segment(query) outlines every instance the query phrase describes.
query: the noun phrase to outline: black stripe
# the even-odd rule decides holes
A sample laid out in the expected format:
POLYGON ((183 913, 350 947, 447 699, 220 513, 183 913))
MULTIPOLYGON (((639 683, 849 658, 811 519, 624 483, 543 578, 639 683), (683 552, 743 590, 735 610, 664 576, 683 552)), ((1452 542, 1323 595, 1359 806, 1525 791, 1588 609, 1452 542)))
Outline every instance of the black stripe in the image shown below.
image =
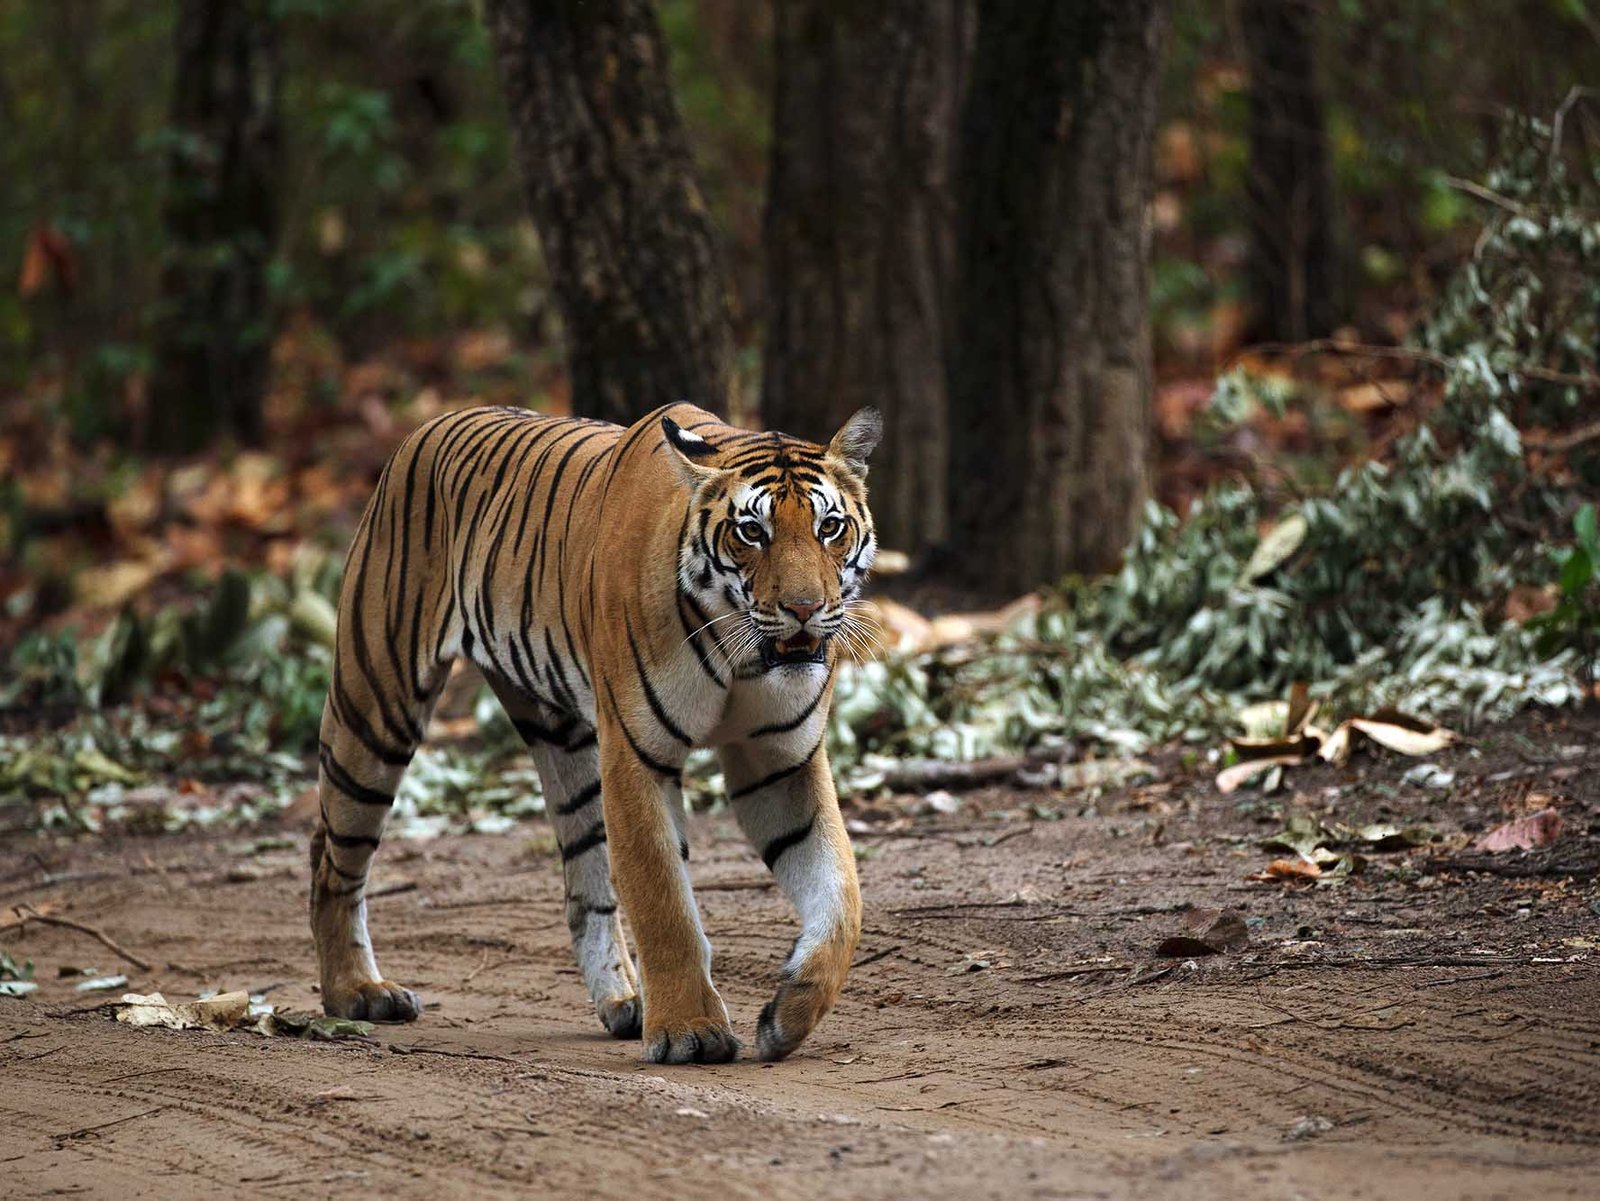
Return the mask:
POLYGON ((512 723, 525 744, 532 746, 543 744, 548 745, 562 745, 568 730, 564 727, 559 731, 549 729, 533 719, 525 717, 512 717, 512 723))
POLYGON ((730 801, 754 794, 799 772, 810 763, 823 744, 820 737, 809 753, 800 761, 788 767, 780 769, 753 783, 729 793, 730 801))
POLYGON ((684 612, 684 606, 686 602, 692 611, 703 618, 703 612, 690 596, 680 591, 678 595, 678 607, 680 622, 688 637, 689 642, 704 672, 719 688, 726 689, 728 685, 720 676, 713 666, 700 640, 707 623, 702 619, 698 625, 691 625, 689 619, 684 612))
POLYGON ((670 736, 685 746, 692 746, 692 741, 672 719, 667 713, 649 677, 631 626, 631 621, 625 613, 625 629, 630 648, 648 705, 658 721, 670 736))
POLYGON ((788 850, 807 839, 813 831, 815 823, 815 816, 804 827, 775 838, 764 847, 761 853, 764 864, 769 870, 773 869, 779 858, 788 850))
POLYGON ((393 804, 394 796, 360 784, 337 762, 330 746, 325 742, 319 742, 319 762, 330 783, 350 798, 363 804, 387 807, 393 804))
POLYGON ((324 856, 323 861, 336 875, 345 880, 360 882, 364 882, 366 878, 365 874, 348 872, 338 866, 330 856, 324 856))
POLYGON ((413 755, 413 749, 395 749, 381 740, 368 722, 353 706, 336 668, 335 675, 329 698, 336 720, 365 747, 370 754, 387 765, 404 767, 410 763, 413 755))
POLYGON ((636 758, 646 767, 657 774, 673 781, 681 781, 681 769, 664 764, 647 754, 632 734, 622 716, 609 680, 605 682, 606 692, 619 727, 636 758))
POLYGON ((601 788, 601 781, 596 781, 582 789, 556 808, 555 813, 561 816, 570 816, 592 803, 600 796, 601 788))
POLYGON ((332 845, 344 849, 359 847, 367 847, 375 849, 380 845, 380 840, 375 837, 347 835, 341 835, 334 832, 331 827, 326 829, 326 838, 332 845))
POLYGON ((561 854, 564 862, 571 860, 606 842, 607 838, 604 822, 600 822, 574 842, 561 848, 561 854))
POLYGON ((828 691, 834 670, 831 666, 829 672, 818 692, 808 705, 791 721, 770 724, 752 731, 747 737, 757 737, 790 732, 798 728, 813 714, 828 691))

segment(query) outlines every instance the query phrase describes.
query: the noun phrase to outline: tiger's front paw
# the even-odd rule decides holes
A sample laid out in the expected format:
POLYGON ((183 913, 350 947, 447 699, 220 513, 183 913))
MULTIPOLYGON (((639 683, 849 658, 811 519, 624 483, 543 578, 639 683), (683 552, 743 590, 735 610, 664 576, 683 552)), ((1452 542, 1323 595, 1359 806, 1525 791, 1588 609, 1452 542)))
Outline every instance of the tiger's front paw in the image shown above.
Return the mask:
POLYGON ((741 1045, 727 1022, 703 1019, 680 1023, 667 1023, 657 1026, 647 1020, 644 1039, 645 1043, 644 1057, 647 1062, 673 1064, 730 1062, 736 1058, 741 1045))
POLYGON ((331 1016, 375 1022, 396 1023, 413 1021, 421 1014, 422 1003, 417 993, 387 980, 357 981, 341 986, 324 987, 323 1006, 325 1013, 331 1016))

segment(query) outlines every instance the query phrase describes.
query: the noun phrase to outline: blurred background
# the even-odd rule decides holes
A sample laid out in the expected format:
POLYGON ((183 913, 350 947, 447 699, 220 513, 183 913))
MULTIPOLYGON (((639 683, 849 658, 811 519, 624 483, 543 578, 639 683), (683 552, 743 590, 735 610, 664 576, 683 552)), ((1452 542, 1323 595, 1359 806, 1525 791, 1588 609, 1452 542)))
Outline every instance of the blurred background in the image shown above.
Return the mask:
MULTIPOLYGON (((748 423, 823 439, 862 403, 883 408, 889 429, 871 478, 886 560, 877 655, 842 685, 834 755, 842 770, 907 753, 962 758, 1074 741, 1125 750, 1179 737, 1201 742, 1298 681, 1349 710, 1399 702, 1467 723, 1589 695, 1600 623, 1592 499, 1600 485, 1600 229, 1596 192, 1600 11, 1590 0, 1065 0, 1018 6, 974 0, 608 0, 15 0, 0 9, 0 663, 0 790, 34 821, 88 824, 179 763, 200 808, 279 803, 308 776, 342 554, 381 465, 410 428, 447 408, 495 402, 629 422, 658 403, 686 398, 748 423), (219 782, 243 779, 255 790, 218 802, 219 782)), ((493 715, 464 691, 440 726, 487 746, 493 715)), ((439 759, 442 790, 475 780, 439 759)))

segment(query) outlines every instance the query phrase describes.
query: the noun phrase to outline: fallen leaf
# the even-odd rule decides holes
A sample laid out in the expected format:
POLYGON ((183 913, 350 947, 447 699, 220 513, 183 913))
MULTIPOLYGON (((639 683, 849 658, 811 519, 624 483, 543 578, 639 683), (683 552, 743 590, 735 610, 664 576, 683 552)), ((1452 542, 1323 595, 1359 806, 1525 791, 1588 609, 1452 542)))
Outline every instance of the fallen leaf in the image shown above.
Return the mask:
POLYGON ((1260 845, 1267 850, 1278 849, 1292 851, 1309 861, 1318 849, 1326 844, 1338 841, 1336 833, 1325 826, 1312 815, 1302 810, 1298 810, 1290 814, 1281 830, 1263 839, 1260 845))
POLYGON ((1255 880, 1316 879, 1323 875, 1321 868, 1314 863, 1304 860, 1277 859, 1270 862, 1262 872, 1248 878, 1255 880))
POLYGON ((247 1019, 251 1002, 247 993, 240 991, 221 994, 193 1002, 172 1004, 159 992, 146 995, 126 993, 116 1014, 117 1021, 138 1027, 161 1027, 179 1030, 202 1028, 220 1031, 234 1029, 247 1019))
POLYGON ((1424 763, 1409 769, 1402 777, 1404 782, 1427 788, 1441 789, 1450 787, 1455 782, 1455 773, 1442 768, 1432 763, 1424 763))
POLYGON ((1560 814, 1555 809, 1545 809, 1535 813, 1501 825, 1481 836, 1474 844, 1475 849, 1491 853, 1517 849, 1529 850, 1550 845, 1560 837, 1564 824, 1560 814))
POLYGON ((1229 951, 1243 949, 1249 942, 1248 926, 1242 916, 1235 911, 1200 908, 1187 911, 1181 918, 1182 931, 1163 940, 1156 949, 1156 954, 1161 957, 1178 958, 1219 954, 1229 951))
POLYGON ((81 992, 108 991, 126 986, 130 979, 125 975, 115 975, 86 980, 75 986, 75 991, 81 992))
POLYGON ((1347 724, 1386 748, 1408 756, 1418 757, 1435 753, 1450 745, 1455 739, 1454 733, 1443 727, 1434 727, 1426 731, 1388 721, 1359 718, 1353 718, 1347 724))
POLYGON ((1224 769, 1216 777, 1216 786, 1222 793, 1231 793, 1274 767, 1293 766, 1308 762, 1308 756, 1299 754, 1277 754, 1246 760, 1224 769))

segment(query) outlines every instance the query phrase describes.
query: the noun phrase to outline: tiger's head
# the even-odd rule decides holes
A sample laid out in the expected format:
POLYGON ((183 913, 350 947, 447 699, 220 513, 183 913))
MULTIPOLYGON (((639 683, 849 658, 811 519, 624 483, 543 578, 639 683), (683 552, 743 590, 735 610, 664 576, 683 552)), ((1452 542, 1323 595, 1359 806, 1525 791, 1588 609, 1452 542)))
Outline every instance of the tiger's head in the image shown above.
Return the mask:
POLYGON ((831 639, 852 632, 851 602, 858 596, 877 549, 866 493, 867 459, 880 440, 883 420, 876 409, 864 408, 851 417, 825 447, 775 433, 733 436, 718 446, 663 416, 663 431, 692 495, 679 551, 679 587, 706 615, 733 660, 758 656, 766 668, 824 663, 831 639))

